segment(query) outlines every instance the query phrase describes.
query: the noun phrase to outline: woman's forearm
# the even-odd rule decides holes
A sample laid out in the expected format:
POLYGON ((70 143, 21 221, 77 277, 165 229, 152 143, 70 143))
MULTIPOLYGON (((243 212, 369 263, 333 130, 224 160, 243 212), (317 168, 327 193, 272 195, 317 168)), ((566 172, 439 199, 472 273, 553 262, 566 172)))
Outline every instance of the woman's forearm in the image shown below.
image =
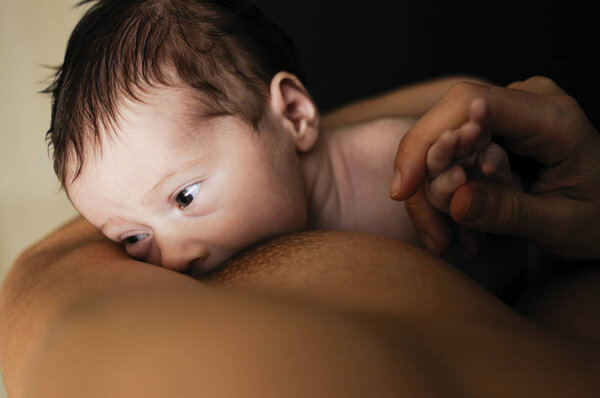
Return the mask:
POLYGON ((399 88, 380 95, 343 106, 322 116, 321 126, 324 130, 361 122, 382 117, 398 116, 414 118, 419 118, 438 102, 451 86, 461 81, 468 81, 476 83, 484 82, 490 83, 484 79, 471 76, 448 76, 399 88))

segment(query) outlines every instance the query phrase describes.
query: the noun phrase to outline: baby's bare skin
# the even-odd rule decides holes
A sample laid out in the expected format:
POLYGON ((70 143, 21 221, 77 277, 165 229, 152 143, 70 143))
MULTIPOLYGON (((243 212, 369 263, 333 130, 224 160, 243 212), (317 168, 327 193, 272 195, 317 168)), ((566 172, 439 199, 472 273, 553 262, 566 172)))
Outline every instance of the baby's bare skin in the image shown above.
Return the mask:
MULTIPOLYGON (((280 102, 286 100, 274 90, 262 131, 258 133, 236 117, 218 117, 211 120, 195 120, 190 113, 193 103, 185 90, 165 87, 154 89, 139 103, 130 102, 124 105, 115 138, 104 138, 99 149, 90 149, 80 177, 66 187, 75 208, 111 240, 122 243, 132 257, 173 270, 199 276, 217 267, 235 254, 264 239, 302 230, 340 230, 371 233, 418 245, 420 241, 403 204, 390 199, 387 184, 392 178, 395 149, 402 136, 414 124, 411 118, 386 118, 319 132, 318 114, 310 98, 302 93, 301 85, 297 83, 296 106, 305 108, 301 120, 291 119, 280 102), (187 206, 176 203, 183 191, 190 197, 187 206)), ((282 72, 280 81, 287 79, 293 83, 293 77, 282 72)))
MULTIPOLYGON (((329 162, 331 166, 331 180, 338 191, 331 191, 331 203, 308 228, 326 230, 342 230, 372 233, 397 239, 404 242, 419 245, 418 238, 403 204, 390 199, 388 182, 393 176, 393 169, 391 165, 395 156, 395 147, 403 135, 415 121, 409 118, 382 118, 346 127, 325 131, 312 156, 317 157, 321 153, 321 162, 329 162)), ((327 176, 322 174, 317 178, 329 180, 327 176)), ((307 162, 318 161, 311 158, 309 153, 307 162)))
MULTIPOLYGON (((263 117, 257 128, 235 115, 210 116, 210 110, 198 102, 190 88, 176 85, 147 88, 137 100, 123 99, 114 125, 101 131, 97 146, 87 145, 84 149, 85 161, 78 177, 66 184, 67 193, 77 210, 109 239, 122 244, 129 255, 136 259, 193 275, 201 275, 217 267, 237 253, 262 240, 302 230, 337 230, 372 233, 417 245, 421 244, 403 203, 391 200, 387 184, 393 177, 395 150, 402 137, 415 122, 409 118, 381 118, 330 130, 321 130, 318 109, 297 77, 281 71, 273 77, 263 117)), ((443 162, 436 180, 443 179, 453 164, 443 162)), ((442 150, 431 156, 444 159, 451 150, 442 150)), ((75 169, 71 163, 70 176, 74 177, 75 169)))
POLYGON ((78 178, 66 186, 70 199, 83 216, 112 240, 123 245, 128 254, 137 259, 176 271, 200 275, 213 269, 237 253, 262 240, 292 232, 316 229, 370 232, 418 245, 417 237, 403 205, 390 199, 387 184, 392 178, 394 149, 413 121, 408 119, 383 119, 329 131, 319 131, 319 112, 299 81, 292 75, 282 72, 273 79, 270 98, 258 131, 235 115, 204 118, 188 88, 158 87, 146 90, 140 101, 123 101, 114 131, 102 131, 99 147, 86 147, 86 160, 78 178))

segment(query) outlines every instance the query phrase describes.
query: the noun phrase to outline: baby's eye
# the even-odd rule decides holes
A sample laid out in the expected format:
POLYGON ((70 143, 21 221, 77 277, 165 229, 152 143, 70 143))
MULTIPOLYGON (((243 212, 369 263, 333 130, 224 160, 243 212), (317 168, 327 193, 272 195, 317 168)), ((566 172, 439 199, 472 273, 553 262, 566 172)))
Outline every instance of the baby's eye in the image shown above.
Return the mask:
POLYGON ((126 238, 124 241, 124 242, 131 245, 135 244, 144 239, 148 237, 148 234, 138 234, 140 235, 136 235, 126 238))
POLYGON ((177 196, 176 200, 182 209, 190 205, 195 198, 198 193, 201 183, 197 183, 190 186, 181 191, 177 196))

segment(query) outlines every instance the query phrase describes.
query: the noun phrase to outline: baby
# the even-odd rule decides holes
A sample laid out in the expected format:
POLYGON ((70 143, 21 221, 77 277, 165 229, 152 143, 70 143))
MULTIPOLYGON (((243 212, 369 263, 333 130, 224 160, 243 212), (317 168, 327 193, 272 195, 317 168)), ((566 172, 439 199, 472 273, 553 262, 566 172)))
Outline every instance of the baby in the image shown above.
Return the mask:
MULTIPOLYGON (((109 239, 122 244, 130 256, 177 271, 200 275, 218 266, 234 254, 265 238, 307 229, 336 229, 375 233, 418 244, 418 238, 402 204, 389 199, 389 189, 398 142, 414 121, 409 119, 386 118, 328 131, 320 131, 318 110, 298 77, 296 62, 285 36, 252 6, 240 1, 206 0, 102 0, 84 2, 94 4, 74 29, 63 64, 49 90, 53 96, 52 122, 48 135, 53 151, 56 173, 77 210, 109 239)), ((478 100, 472 105, 471 118, 456 130, 445 133, 432 145, 427 160, 430 180, 427 191, 428 199, 442 211, 447 211, 450 195, 467 180, 465 170, 474 170, 508 183, 511 179, 505 152, 490 142, 490 133, 486 128, 486 103, 478 100)))

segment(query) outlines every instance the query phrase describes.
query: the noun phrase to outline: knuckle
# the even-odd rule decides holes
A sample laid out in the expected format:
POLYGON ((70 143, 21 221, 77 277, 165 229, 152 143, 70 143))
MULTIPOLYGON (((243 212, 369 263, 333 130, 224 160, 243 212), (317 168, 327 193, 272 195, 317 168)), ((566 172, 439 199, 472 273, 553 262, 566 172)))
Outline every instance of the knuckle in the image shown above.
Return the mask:
POLYGON ((566 94, 555 96, 554 99, 561 108, 564 111, 570 114, 578 113, 581 108, 579 103, 573 96, 566 94))
POLYGON ((508 88, 518 89, 523 83, 523 81, 515 81, 507 85, 507 89, 508 88))
POLYGON ((455 83, 449 88, 446 95, 452 98, 469 99, 475 98, 479 94, 480 94, 483 86, 479 84, 473 82, 467 81, 460 81, 455 83))
POLYGON ((563 131, 566 127, 568 130, 568 125, 570 122, 568 119, 568 114, 561 105, 559 101, 552 97, 546 97, 550 99, 548 100, 550 112, 546 114, 545 124, 546 122, 548 131, 563 131))
POLYGON ((427 226, 423 224, 424 213, 428 212, 428 205, 427 194, 424 193, 422 197, 420 195, 416 195, 408 199, 404 202, 405 208, 412 222, 416 229, 420 231, 424 230, 427 226))
POLYGON ((414 214, 417 210, 418 212, 419 204, 413 197, 412 197, 411 197, 404 202, 405 208, 409 214, 409 215, 414 214))
MULTIPOLYGON (((570 135, 579 134, 583 129, 582 123, 586 120, 585 116, 577 100, 572 96, 565 94, 561 94, 551 98, 555 106, 556 110, 552 121, 558 134, 563 135, 567 134, 570 135)), ((572 139, 571 144, 576 143, 572 139)))
POLYGON ((537 75, 536 75, 527 79, 525 82, 526 83, 532 86, 540 87, 545 88, 553 88, 558 87, 556 83, 551 79, 545 76, 537 75))
POLYGON ((504 220, 505 229, 507 233, 514 233, 519 235, 523 235, 527 234, 528 228, 532 215, 532 210, 527 201, 523 200, 517 195, 505 195, 504 200, 500 207, 503 213, 500 218, 504 220))

